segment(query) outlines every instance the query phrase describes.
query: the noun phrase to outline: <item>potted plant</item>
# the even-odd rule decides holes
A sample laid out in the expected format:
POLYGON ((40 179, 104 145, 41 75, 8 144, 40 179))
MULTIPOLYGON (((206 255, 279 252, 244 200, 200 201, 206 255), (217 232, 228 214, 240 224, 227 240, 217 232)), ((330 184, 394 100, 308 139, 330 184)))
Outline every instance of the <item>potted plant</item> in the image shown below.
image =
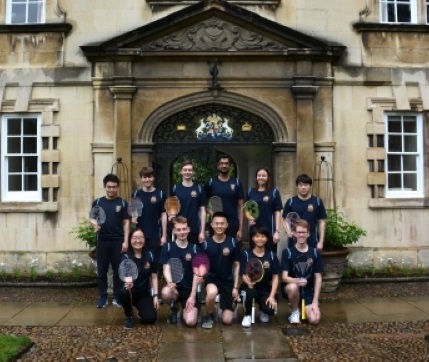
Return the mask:
POLYGON ((327 214, 323 252, 321 252, 324 268, 322 287, 322 292, 335 292, 341 280, 341 278, 347 266, 347 256, 350 251, 347 246, 357 242, 361 237, 366 235, 366 231, 355 224, 347 222, 344 214, 336 208, 334 209, 327 209, 327 214))
POLYGON ((71 233, 76 235, 74 239, 78 239, 82 241, 91 249, 88 254, 92 259, 96 260, 96 233, 92 225, 89 220, 83 219, 78 226, 72 229, 71 233))

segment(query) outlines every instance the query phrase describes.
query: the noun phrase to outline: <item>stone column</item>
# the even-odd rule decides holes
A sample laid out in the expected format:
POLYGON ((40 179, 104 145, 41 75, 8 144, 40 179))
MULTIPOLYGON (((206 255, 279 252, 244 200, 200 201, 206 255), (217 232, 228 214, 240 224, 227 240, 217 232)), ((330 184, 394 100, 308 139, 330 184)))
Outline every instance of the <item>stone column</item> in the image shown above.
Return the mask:
POLYGON ((113 158, 115 161, 118 157, 122 157, 122 162, 128 167, 127 179, 129 183, 131 179, 131 142, 132 144, 131 129, 132 115, 131 109, 133 96, 136 90, 136 86, 120 85, 110 87, 110 91, 112 92, 114 99, 114 121, 113 150, 113 158))
POLYGON ((295 97, 297 114, 297 133, 296 137, 297 145, 296 159, 297 165, 296 174, 306 173, 311 176, 313 172, 314 164, 314 122, 313 99, 317 91, 318 87, 313 85, 314 81, 314 77, 308 76, 298 76, 294 78, 295 84, 292 88, 292 91, 295 97))

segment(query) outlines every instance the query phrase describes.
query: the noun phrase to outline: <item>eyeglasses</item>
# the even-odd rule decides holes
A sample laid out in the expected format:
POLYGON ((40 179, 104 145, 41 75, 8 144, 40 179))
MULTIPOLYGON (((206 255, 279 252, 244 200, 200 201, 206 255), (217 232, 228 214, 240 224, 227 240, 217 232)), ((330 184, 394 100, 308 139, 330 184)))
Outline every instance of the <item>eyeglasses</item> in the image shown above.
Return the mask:
POLYGON ((308 233, 307 231, 303 232, 305 231, 302 231, 298 232, 294 232, 299 235, 304 235, 308 233))

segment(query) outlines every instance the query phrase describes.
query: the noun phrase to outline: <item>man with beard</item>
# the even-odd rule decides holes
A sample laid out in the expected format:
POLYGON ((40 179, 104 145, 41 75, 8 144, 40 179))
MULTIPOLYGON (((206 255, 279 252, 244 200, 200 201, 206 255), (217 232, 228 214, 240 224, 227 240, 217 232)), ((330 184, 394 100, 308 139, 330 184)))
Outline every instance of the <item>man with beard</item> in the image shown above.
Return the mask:
POLYGON ((206 195, 208 199, 214 196, 218 196, 222 201, 222 210, 227 217, 228 227, 226 231, 226 235, 236 238, 241 245, 242 240, 243 222, 243 203, 244 197, 242 184, 239 179, 230 177, 231 161, 230 157, 224 154, 219 157, 217 165, 218 175, 219 176, 209 179, 205 187, 206 191, 206 195))

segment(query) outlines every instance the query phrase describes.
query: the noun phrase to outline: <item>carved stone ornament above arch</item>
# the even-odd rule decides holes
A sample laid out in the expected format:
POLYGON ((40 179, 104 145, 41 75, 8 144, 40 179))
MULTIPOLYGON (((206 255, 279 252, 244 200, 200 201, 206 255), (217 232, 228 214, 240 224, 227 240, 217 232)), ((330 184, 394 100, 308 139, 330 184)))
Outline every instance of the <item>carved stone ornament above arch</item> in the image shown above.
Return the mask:
POLYGON ((210 91, 206 91, 179 98, 164 104, 149 115, 147 119, 142 121, 142 125, 138 132, 137 143, 144 143, 142 144, 152 143, 154 134, 157 128, 164 120, 173 115, 184 110, 206 104, 216 104, 235 107, 244 110, 257 116, 265 120, 271 127, 274 134, 274 143, 285 143, 288 139, 288 134, 286 126, 278 114, 271 108, 265 104, 254 99, 237 94, 226 92, 221 92, 215 99, 210 91))
POLYGON ((188 57, 192 54, 196 54, 200 57, 224 54, 238 56, 272 57, 277 55, 283 58, 325 61, 331 62, 341 57, 345 49, 341 44, 333 43, 316 38, 265 18, 253 12, 232 4, 224 0, 204 0, 175 12, 145 25, 103 42, 81 46, 82 51, 89 61, 111 61, 115 59, 131 61, 141 61, 146 57, 188 57))

